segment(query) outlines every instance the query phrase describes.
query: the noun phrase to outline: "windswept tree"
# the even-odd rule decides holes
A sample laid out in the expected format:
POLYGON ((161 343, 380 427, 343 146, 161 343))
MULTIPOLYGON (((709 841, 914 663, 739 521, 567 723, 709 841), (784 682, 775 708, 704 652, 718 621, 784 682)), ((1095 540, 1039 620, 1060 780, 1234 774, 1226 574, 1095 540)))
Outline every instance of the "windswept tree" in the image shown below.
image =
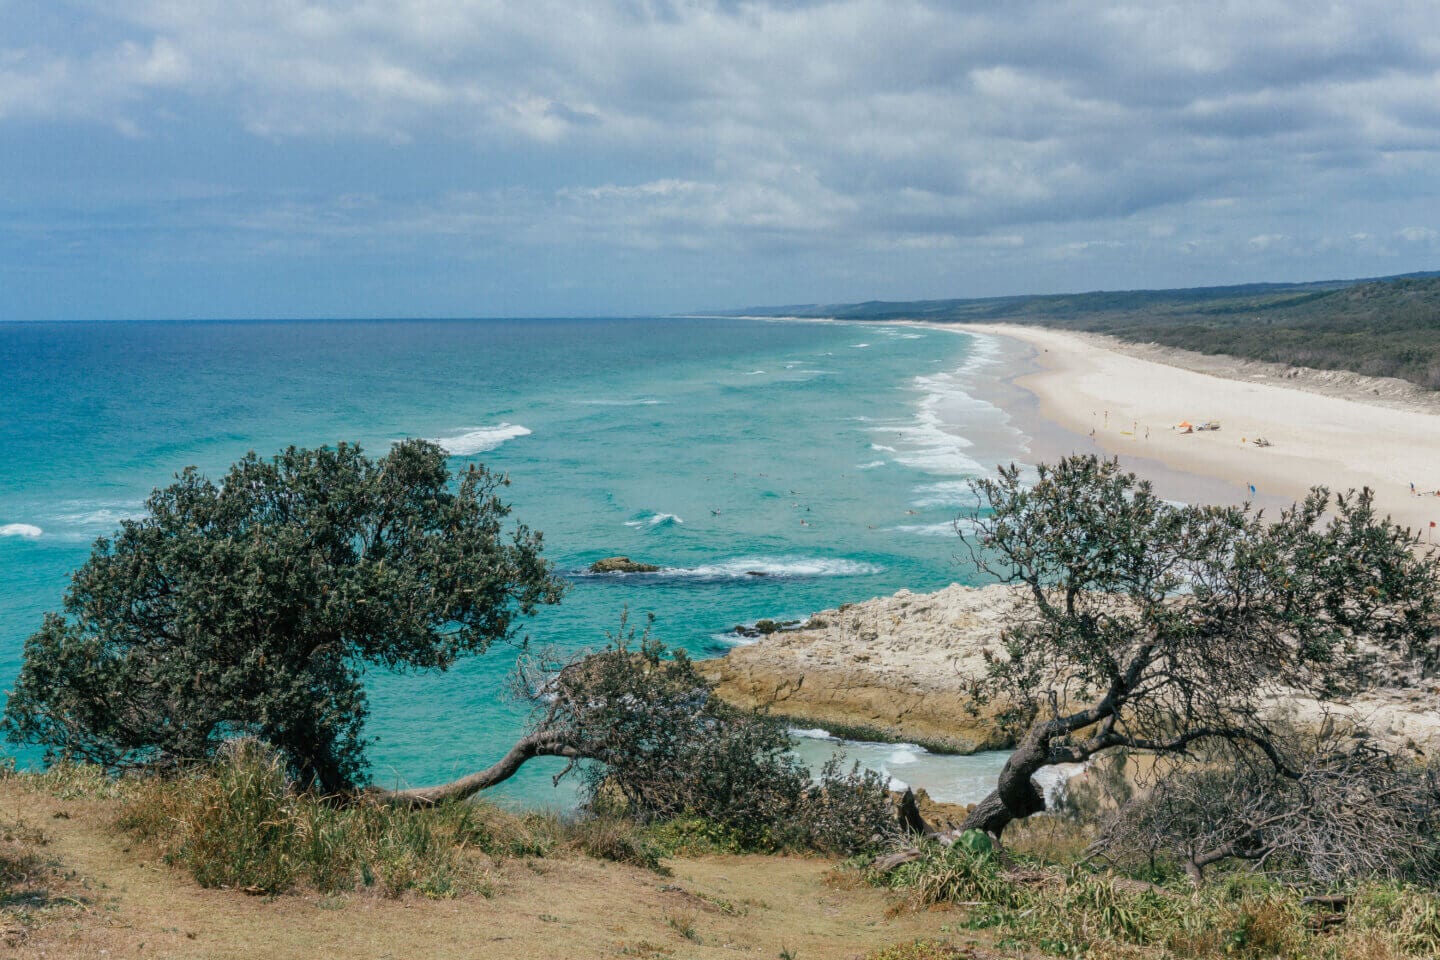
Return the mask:
POLYGON ((371 665, 391 670, 446 670, 460 658, 515 635, 518 618, 560 598, 561 584, 542 557, 541 534, 507 523, 509 508, 496 493, 508 480, 473 464, 453 479, 443 450, 433 443, 408 439, 377 460, 366 457, 358 446, 288 450, 268 460, 249 453, 216 484, 189 467, 149 498, 143 518, 125 521, 114 539, 100 539, 64 597, 64 614, 51 613, 25 645, 23 668, 5 709, 4 728, 15 739, 45 746, 48 756, 89 761, 109 767, 208 758, 226 738, 251 735, 280 750, 300 784, 327 792, 347 791, 364 778, 366 697, 362 674, 371 665))
MULTIPOLYGON (((1287 796, 1313 795, 1315 757, 1297 757, 1276 729, 1276 706, 1291 695, 1337 698, 1404 670, 1431 670, 1436 664, 1437 579, 1433 557, 1418 554, 1415 536, 1376 516, 1369 491, 1332 497, 1322 487, 1272 520, 1249 507, 1174 506, 1112 460, 1078 455, 1041 468, 1034 484, 1025 484, 1014 466, 972 484, 981 501, 966 537, 978 568, 1019 588, 1021 601, 976 691, 978 699, 1003 704, 1018 741, 994 789, 960 827, 1000 834, 1008 823, 1043 810, 1045 799, 1031 777, 1048 765, 1083 762, 1114 747, 1159 758, 1160 777, 1172 761, 1204 756, 1209 763, 1262 763, 1270 774, 1297 785, 1287 796)), ((1352 772, 1371 755, 1354 751, 1345 762, 1352 772)))
POLYGON ((810 849, 847 854, 876 849, 900 831, 884 777, 853 764, 847 772, 837 755, 815 777, 793 753, 785 726, 766 714, 725 704, 683 650, 671 650, 645 632, 638 633, 623 626, 603 650, 555 657, 542 654, 522 661, 515 685, 517 694, 535 707, 531 727, 505 755, 489 767, 440 786, 402 790, 371 790, 372 799, 399 806, 426 806, 463 799, 504 782, 530 760, 545 755, 569 760, 554 780, 573 773, 582 777, 587 805, 646 822, 694 817, 706 819, 745 849, 810 849))

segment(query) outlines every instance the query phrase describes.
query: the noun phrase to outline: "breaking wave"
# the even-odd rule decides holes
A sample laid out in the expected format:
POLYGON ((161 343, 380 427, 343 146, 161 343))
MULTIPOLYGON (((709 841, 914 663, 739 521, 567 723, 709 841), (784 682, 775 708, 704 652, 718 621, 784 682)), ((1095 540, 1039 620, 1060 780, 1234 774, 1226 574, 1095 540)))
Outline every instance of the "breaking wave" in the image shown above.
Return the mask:
POLYGON ((690 567, 664 567, 659 571, 647 573, 593 574, 586 570, 574 571, 572 575, 583 577, 593 576, 620 577, 627 579, 685 580, 707 582, 770 579, 801 579, 831 577, 866 576, 882 573, 884 568, 875 564, 841 558, 750 556, 690 567))
POLYGON ((626 526, 636 528, 649 527, 653 528, 657 527, 677 525, 684 525, 684 520, 680 517, 670 513, 661 513, 647 512, 641 514, 634 519, 625 522, 626 526))
POLYGON ((431 441, 441 446, 450 456, 468 456, 494 449, 514 438, 529 435, 533 432, 526 427, 507 423, 489 427, 475 428, 454 436, 434 439, 431 441))

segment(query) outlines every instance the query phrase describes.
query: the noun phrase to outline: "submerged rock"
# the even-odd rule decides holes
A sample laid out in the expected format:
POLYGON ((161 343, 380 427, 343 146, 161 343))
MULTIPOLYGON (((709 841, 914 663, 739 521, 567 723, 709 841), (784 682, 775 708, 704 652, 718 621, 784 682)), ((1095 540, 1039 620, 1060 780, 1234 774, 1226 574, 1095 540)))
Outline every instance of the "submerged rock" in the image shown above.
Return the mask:
POLYGON ((593 573, 651 573, 661 571, 661 566, 635 561, 625 556, 614 556, 595 561, 588 569, 593 573))
POLYGON ((797 629, 803 625, 801 620, 792 620, 778 621, 770 619, 763 619, 758 621, 753 625, 736 625, 731 632, 737 635, 749 639, 758 639, 777 632, 797 629))

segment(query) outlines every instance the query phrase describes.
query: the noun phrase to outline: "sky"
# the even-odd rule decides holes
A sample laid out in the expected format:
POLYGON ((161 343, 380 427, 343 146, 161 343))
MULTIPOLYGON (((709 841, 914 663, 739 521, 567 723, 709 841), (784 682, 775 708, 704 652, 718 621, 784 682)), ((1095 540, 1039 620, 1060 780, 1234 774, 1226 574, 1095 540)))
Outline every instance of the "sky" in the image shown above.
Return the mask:
POLYGON ((1375 276, 1440 268, 1440 21, 1433 1, 1051 2, 556 0, 103 0, 0 0, 0 319, 653 315, 758 305, 1167 287, 1375 276))

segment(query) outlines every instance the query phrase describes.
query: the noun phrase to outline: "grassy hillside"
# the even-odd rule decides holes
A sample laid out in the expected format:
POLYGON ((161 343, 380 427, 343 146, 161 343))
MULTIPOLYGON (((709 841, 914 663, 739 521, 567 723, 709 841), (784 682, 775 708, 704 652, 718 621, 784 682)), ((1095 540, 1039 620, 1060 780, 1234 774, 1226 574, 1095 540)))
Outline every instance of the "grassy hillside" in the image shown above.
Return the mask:
POLYGON ((1345 369, 1368 375, 1403 378, 1430 389, 1440 389, 1440 273, 1427 273, 1365 281, 1332 281, 1298 284, 1262 284, 1173 290, 1127 291, 1015 297, 752 308, 735 313, 766 316, 823 316, 859 320, 921 319, 939 322, 997 322, 1026 323, 1104 333, 1132 341, 1153 342, 1203 352, 1325 369, 1345 369))

